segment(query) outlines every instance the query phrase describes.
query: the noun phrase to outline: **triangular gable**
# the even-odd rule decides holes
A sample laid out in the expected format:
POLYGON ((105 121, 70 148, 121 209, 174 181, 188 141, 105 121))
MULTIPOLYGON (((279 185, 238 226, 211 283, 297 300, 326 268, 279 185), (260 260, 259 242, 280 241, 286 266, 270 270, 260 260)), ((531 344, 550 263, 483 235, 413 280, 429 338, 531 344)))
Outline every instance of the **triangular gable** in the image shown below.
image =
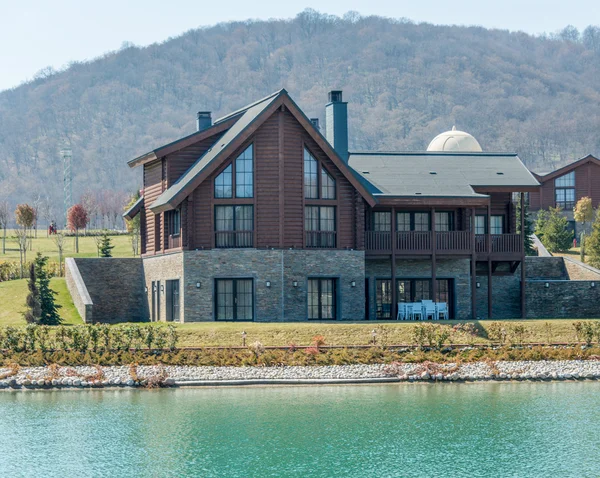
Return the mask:
POLYGON ((566 174, 580 166, 587 163, 592 163, 600 166, 600 160, 592 155, 590 154, 584 157, 565 166, 544 175, 538 175, 534 173, 537 179, 541 182, 546 182, 566 174))
MULTIPOLYGON (((375 205, 376 201, 366 188, 352 173, 350 169, 333 149, 321 133, 317 131, 308 118, 289 96, 283 88, 278 92, 236 113, 237 120, 233 126, 175 183, 158 197, 150 207, 154 213, 158 213, 175 208, 208 177, 245 141, 281 106, 285 105, 291 113, 352 185, 360 192, 363 197, 371 206, 375 205)), ((224 120, 229 122, 230 116, 226 116, 224 120)))
POLYGON ((131 220, 142 210, 144 202, 144 198, 142 195, 128 210, 124 212, 123 217, 128 220, 131 220))

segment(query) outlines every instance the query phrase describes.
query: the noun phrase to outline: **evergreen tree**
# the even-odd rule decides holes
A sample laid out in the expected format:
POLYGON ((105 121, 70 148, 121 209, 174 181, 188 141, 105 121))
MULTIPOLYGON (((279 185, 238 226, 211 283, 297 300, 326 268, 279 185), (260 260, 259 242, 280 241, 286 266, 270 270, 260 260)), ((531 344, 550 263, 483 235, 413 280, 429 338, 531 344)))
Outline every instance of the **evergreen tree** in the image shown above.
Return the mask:
POLYGON ((544 246, 551 252, 557 252, 569 250, 572 246, 573 236, 572 231, 569 230, 567 218, 561 214, 562 210, 560 207, 549 209, 549 214, 542 230, 543 234, 541 240, 544 246))
MULTIPOLYGON (((532 223, 529 213, 527 204, 525 204, 524 211, 524 231, 525 235, 524 242, 525 251, 526 255, 531 256, 536 255, 536 251, 533 245, 533 241, 532 236, 533 232, 532 223)), ((516 229, 518 234, 521 234, 521 201, 519 201, 517 206, 516 217, 516 229)))
POLYGON ((111 238, 108 236, 108 232, 104 230, 102 237, 102 239, 100 245, 100 257, 107 258, 112 257, 112 253, 111 252, 114 247, 111 242, 111 238))
POLYGON ((600 267, 600 207, 596 213, 595 221, 593 222, 591 234, 586 238, 586 251, 588 255, 588 263, 596 268, 600 267))
POLYGON ((26 323, 39 323, 41 316, 41 309, 40 292, 37 285, 36 278, 36 268, 35 263, 31 262, 30 266, 28 284, 29 293, 26 299, 26 304, 28 308, 25 314, 26 323))
POLYGON ((48 257, 43 256, 38 252, 35 262, 35 273, 37 277, 37 286, 39 290, 40 304, 41 311, 39 324, 48 325, 56 325, 60 324, 61 320, 58 309, 62 306, 55 304, 55 300, 56 292, 50 288, 50 278, 46 268, 48 257))

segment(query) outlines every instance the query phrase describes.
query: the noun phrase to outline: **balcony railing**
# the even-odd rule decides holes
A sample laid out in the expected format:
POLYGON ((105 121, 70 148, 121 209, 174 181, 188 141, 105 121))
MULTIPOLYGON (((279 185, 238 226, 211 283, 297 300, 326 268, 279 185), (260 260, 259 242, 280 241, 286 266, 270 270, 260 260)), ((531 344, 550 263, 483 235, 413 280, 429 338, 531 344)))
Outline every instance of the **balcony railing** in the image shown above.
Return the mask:
POLYGON ((306 231, 306 248, 336 248, 336 231, 306 231))
POLYGON ((217 231, 215 234, 215 248, 253 248, 253 239, 254 235, 253 231, 217 231))
POLYGON ((181 236, 182 235, 179 234, 175 235, 169 235, 168 238, 168 249, 180 248, 182 244, 181 240, 181 236))
MULTIPOLYGON (((522 236, 519 234, 493 234, 489 236, 489 240, 491 240, 491 253, 522 253, 522 236)), ((489 249, 488 242, 488 235, 482 234, 478 234, 476 237, 476 252, 481 253, 488 252, 489 249)))
MULTIPOLYGON (((433 249, 433 231, 411 231, 409 232, 395 232, 395 250, 402 253, 431 253, 433 249)), ((469 254, 472 250, 472 236, 470 231, 446 231, 435 233, 436 252, 469 254)), ((518 234, 489 235, 493 253, 522 253, 522 237, 518 234)), ((392 244, 392 232, 365 231, 365 250, 370 251, 390 252, 392 244)), ((486 253, 488 249, 488 235, 475 235, 475 250, 479 253, 486 253)))

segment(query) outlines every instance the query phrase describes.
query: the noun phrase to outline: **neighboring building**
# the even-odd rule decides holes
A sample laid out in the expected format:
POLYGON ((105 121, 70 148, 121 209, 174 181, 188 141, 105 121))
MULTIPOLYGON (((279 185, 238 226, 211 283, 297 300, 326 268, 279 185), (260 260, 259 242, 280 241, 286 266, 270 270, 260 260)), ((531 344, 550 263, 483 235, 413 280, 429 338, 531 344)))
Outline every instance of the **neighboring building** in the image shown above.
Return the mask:
POLYGON ((573 215, 573 209, 578 200, 584 197, 591 197, 594 209, 600 205, 600 160, 591 155, 589 155, 560 168, 545 174, 533 174, 542 186, 538 191, 529 193, 529 211, 536 213, 541 209, 546 209, 559 206, 563 209, 573 231, 579 234, 582 230, 582 225, 575 222, 573 215))
POLYGON ((525 268, 523 236, 517 233, 515 196, 523 202, 525 193, 536 194, 540 185, 514 153, 486 153, 472 135, 454 130, 436 136, 425 152, 348 152, 347 106, 340 91, 331 91, 326 109, 325 137, 321 134, 317 120, 308 119, 284 89, 213 122, 209 112, 198 113, 198 132, 151 151, 128 163, 143 170, 143 197, 124 215, 141 217, 142 259, 72 259, 67 263, 67 281, 75 303, 86 321, 157 320, 203 321, 224 320, 278 321, 396 319, 398 303, 430 299, 449 304, 450 319, 536 317, 543 306, 543 314, 571 314, 572 308, 551 309, 546 298, 551 283, 563 288, 568 273, 554 262, 536 262, 525 268))

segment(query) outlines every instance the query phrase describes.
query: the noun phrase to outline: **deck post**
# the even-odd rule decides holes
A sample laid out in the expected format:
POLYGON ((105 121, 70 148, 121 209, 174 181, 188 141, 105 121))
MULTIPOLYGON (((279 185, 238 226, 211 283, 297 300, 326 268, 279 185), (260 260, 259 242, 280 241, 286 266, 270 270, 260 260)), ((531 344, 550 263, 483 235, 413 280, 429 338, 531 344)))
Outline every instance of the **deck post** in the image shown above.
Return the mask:
POLYGON ((477 316, 476 309, 476 290, 477 286, 476 277, 476 245, 475 224, 476 210, 474 206, 471 210, 471 219, 470 223, 471 231, 471 294, 472 319, 476 320, 477 316))
POLYGON ((520 224, 522 248, 521 255, 521 298, 521 318, 526 318, 526 312, 525 289, 526 285, 525 280, 526 277, 525 272, 525 209, 524 192, 521 192, 520 195, 520 220, 521 224, 520 224))
POLYGON ((491 255, 492 251, 491 230, 491 197, 488 203, 487 208, 487 231, 486 231, 488 262, 487 260, 488 268, 488 319, 492 319, 492 266, 491 255))
POLYGON ((431 271, 432 279, 431 300, 436 301, 437 295, 437 281, 436 277, 437 273, 436 266, 437 268, 436 259, 437 239, 436 228, 436 224, 435 209, 436 208, 432 207, 431 212, 431 223, 432 245, 432 260, 431 271))
POLYGON ((396 208, 392 207, 391 214, 391 280, 392 294, 391 315, 390 319, 395 320, 397 317, 397 298, 396 275, 396 214, 395 209, 396 208))

